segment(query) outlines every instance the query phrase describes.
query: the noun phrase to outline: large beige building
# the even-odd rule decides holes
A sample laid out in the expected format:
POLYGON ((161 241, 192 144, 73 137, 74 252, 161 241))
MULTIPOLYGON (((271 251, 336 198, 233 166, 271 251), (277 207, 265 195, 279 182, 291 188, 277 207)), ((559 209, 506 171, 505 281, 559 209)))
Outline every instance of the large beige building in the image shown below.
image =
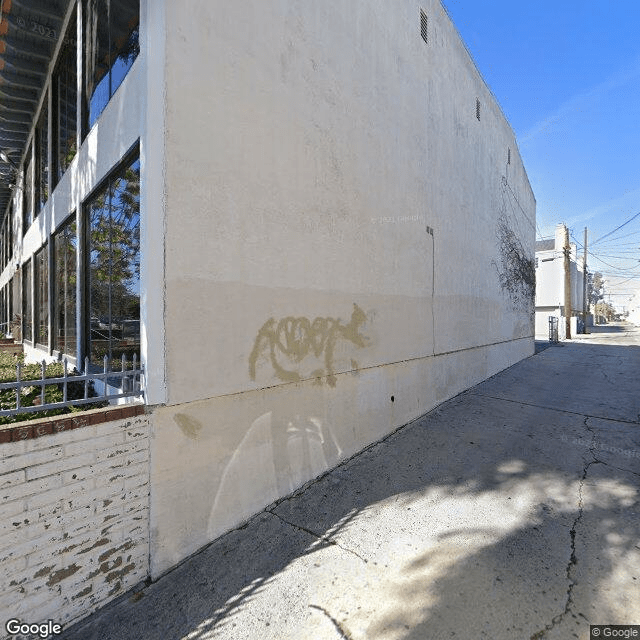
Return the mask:
POLYGON ((2 209, 1 323, 23 341, 29 359, 66 357, 77 364, 138 353, 145 368, 145 401, 151 413, 150 553, 152 578, 280 497, 450 397, 533 353, 535 202, 512 130, 439 0, 292 2, 209 0, 56 0, 3 1, 0 79, 0 202, 2 209))

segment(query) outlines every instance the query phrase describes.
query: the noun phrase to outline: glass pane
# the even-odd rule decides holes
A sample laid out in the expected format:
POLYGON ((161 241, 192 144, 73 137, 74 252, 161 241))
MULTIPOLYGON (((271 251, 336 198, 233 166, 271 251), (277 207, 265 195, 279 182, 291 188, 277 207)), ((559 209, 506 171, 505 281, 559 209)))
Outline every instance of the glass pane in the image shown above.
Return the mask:
POLYGON ((21 273, 19 270, 11 280, 10 302, 11 324, 11 329, 14 340, 18 341, 22 341, 22 325, 21 292, 21 273))
POLYGON ((110 318, 111 245, 110 212, 110 189, 108 184, 92 198, 88 206, 89 254, 89 308, 90 326, 89 331, 90 351, 89 356, 92 364, 101 366, 105 354, 109 357, 111 333, 110 318))
POLYGON ((6 300, 7 294, 7 286, 5 285, 0 292, 0 331, 3 335, 7 333, 7 324, 6 320, 7 308, 6 300))
POLYGON ((76 10, 74 9, 59 57, 54 80, 57 92, 58 136, 57 161, 57 174, 58 180, 62 176, 75 156, 77 142, 76 138, 77 124, 76 120, 77 104, 77 62, 76 57, 77 41, 75 36, 76 32, 76 10))
POLYGON ((104 109, 110 98, 109 73, 111 62, 109 48, 109 0, 87 0, 86 4, 85 35, 85 94, 87 102, 86 110, 88 119, 88 128, 91 128, 104 109))
POLYGON ((13 253, 13 233, 14 215, 14 211, 13 200, 10 205, 9 212, 7 220, 8 234, 7 244, 8 248, 7 255, 7 264, 12 261, 13 253))
POLYGON ((49 194, 48 173, 48 118, 47 97, 45 97, 44 104, 38 123, 36 131, 37 141, 36 149, 37 155, 37 186, 36 215, 42 208, 48 199, 49 194))
POLYGON ((23 227, 24 233, 29 228, 33 220, 33 173, 32 148, 30 147, 27 153, 25 167, 24 194, 23 227))
POLYGON ((6 217, 2 225, 2 229, 0 233, 0 249, 1 253, 0 264, 0 271, 2 271, 6 265, 6 261, 7 253, 6 254, 7 246, 7 220, 6 217))
POLYGON ((54 348, 63 353, 76 357, 76 280, 77 237, 75 215, 64 226, 55 238, 56 304, 56 337, 54 343, 54 348))
POLYGON ((124 3, 112 2, 110 17, 111 27, 111 58, 112 62, 111 75, 111 96, 117 90, 139 53, 139 0, 130 0, 124 3))
POLYGON ((140 337, 140 165, 138 159, 112 176, 107 187, 94 196, 88 206, 88 222, 90 241, 89 270, 90 286, 89 355, 92 365, 102 367, 105 354, 112 369, 119 369, 122 355, 130 362, 134 354, 139 358, 140 337))
MULTIPOLYGON (((111 299, 112 309, 112 330, 113 341, 111 357, 115 360, 120 360, 123 354, 129 362, 135 353, 139 359, 140 351, 140 163, 137 159, 114 178, 112 185, 112 231, 111 235, 112 247, 111 299)), ((119 366, 115 361, 113 366, 119 366)))
POLYGON ((36 311, 35 342, 41 345, 48 346, 48 266, 47 249, 46 246, 36 253, 34 264, 35 270, 34 274, 35 280, 35 307, 36 311))
POLYGON ((33 319, 31 295, 32 275, 32 265, 30 260, 23 265, 22 286, 22 298, 23 320, 23 340, 33 341, 33 319))

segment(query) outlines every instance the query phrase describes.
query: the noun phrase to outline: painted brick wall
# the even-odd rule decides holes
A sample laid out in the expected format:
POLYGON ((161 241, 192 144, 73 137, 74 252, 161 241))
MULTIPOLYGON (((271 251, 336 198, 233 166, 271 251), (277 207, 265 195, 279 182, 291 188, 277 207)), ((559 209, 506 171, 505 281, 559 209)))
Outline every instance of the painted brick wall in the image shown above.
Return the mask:
POLYGON ((0 637, 5 637, 5 622, 12 617, 32 623, 52 619, 67 626, 126 591, 149 576, 149 416, 140 415, 18 441, 0 443, 0 637))

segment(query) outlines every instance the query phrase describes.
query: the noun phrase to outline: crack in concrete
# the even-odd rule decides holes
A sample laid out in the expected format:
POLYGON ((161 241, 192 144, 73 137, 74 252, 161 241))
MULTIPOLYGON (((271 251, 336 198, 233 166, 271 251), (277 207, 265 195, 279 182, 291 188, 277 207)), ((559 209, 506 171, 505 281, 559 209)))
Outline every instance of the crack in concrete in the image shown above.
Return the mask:
POLYGON ((324 534, 319 534, 310 529, 300 525, 298 525, 287 520, 275 512, 268 509, 266 511, 276 517, 286 525, 304 532, 314 537, 319 541, 338 547, 343 551, 352 555, 353 555, 366 564, 368 564, 368 560, 360 555, 356 552, 342 545, 324 534))
POLYGON ((640 473, 633 471, 629 469, 618 467, 616 466, 594 457, 594 462, 597 463, 601 464, 610 468, 623 472, 629 473, 636 476, 640 477, 640 473))
MULTIPOLYGON (((570 556, 566 568, 566 575, 568 583, 567 595, 563 611, 552 618, 550 623, 530 637, 530 640, 540 640, 544 638, 547 632, 553 629, 556 625, 560 624, 566 615, 572 613, 573 597, 573 590, 576 584, 573 575, 573 567, 577 564, 576 547, 575 543, 577 528, 583 516, 583 489, 589 468, 593 464, 599 463, 594 454, 593 445, 588 448, 593 460, 584 463, 582 476, 578 488, 578 513, 573 522, 570 532, 570 556)), ((592 429, 588 424, 589 416, 585 416, 584 422, 584 426, 595 436, 592 429)))
POLYGON ((592 415, 588 415, 575 411, 531 403, 513 399, 493 396, 475 391, 462 392, 468 395, 475 395, 484 398, 513 403, 526 406, 579 416, 605 421, 616 422, 628 424, 637 424, 638 421, 622 418, 613 418, 602 416, 592 415))
POLYGON ((331 622, 336 630, 340 634, 340 638, 344 640, 354 640, 348 630, 325 609, 323 607, 313 604, 309 604, 308 606, 319 611, 325 615, 331 622))
MULTIPOLYGON (((593 462, 609 467, 616 470, 629 473, 636 476, 640 477, 640 473, 633 471, 629 469, 623 468, 616 466, 597 458, 594 452, 594 446, 590 446, 589 450, 593 458, 593 462)), ((596 439, 597 435, 593 429, 588 423, 590 416, 585 416, 584 425, 592 436, 592 441, 593 445, 598 444, 596 439)), ((596 449, 599 447, 595 447, 596 449)))

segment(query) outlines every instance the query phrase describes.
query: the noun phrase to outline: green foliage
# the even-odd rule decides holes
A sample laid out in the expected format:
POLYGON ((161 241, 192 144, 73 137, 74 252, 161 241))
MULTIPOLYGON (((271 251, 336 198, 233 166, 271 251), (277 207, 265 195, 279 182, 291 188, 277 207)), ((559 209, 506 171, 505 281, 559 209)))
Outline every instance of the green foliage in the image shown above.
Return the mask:
MULTIPOLYGON (((66 407, 58 409, 26 413, 13 416, 0 416, 0 424, 7 424, 37 418, 67 414, 104 406, 108 404, 102 401, 77 407, 66 407)), ((0 382, 10 382, 16 380, 16 366, 17 362, 24 363, 24 355, 0 352, 0 382)), ((41 393, 41 385, 34 385, 22 389, 21 406, 35 406, 40 403, 41 393)), ((45 386, 45 404, 63 401, 63 383, 55 383, 45 386)), ((21 380, 40 380, 42 376, 41 364, 23 364, 21 375, 21 380)), ((4 410, 16 408, 16 394, 14 389, 0 390, 0 409, 4 410)), ((67 385, 67 399, 75 399, 84 397, 84 383, 69 381, 67 385)), ((56 362, 47 365, 45 369, 45 378, 55 378, 64 376, 64 367, 62 363, 56 362)), ((90 397, 95 394, 91 385, 88 393, 90 397)), ((75 369, 70 375, 78 375, 75 369)))
POLYGON ((605 282, 601 272, 595 272, 589 282, 588 293, 588 301, 590 305, 594 305, 603 300, 605 293, 605 282))

